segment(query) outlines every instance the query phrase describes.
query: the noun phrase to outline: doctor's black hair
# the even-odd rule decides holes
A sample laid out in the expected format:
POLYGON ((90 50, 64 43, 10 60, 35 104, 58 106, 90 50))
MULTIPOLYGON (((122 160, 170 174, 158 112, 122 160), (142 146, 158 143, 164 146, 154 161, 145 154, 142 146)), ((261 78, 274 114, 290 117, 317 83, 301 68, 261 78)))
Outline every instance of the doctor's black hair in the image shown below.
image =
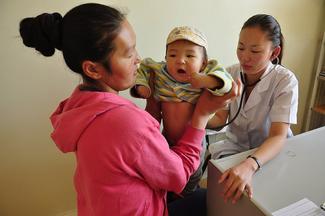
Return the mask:
MULTIPOLYGON (((278 56, 279 60, 278 63, 281 64, 283 53, 284 46, 283 44, 284 40, 283 36, 281 32, 281 28, 278 22, 273 16, 265 14, 258 14, 249 18, 244 24, 242 28, 243 29, 249 27, 260 27, 261 30, 267 34, 269 40, 272 41, 274 47, 278 46, 282 47, 279 55, 278 56)), ((273 59, 272 63, 277 63, 277 59, 273 59)))
POLYGON ((46 57, 51 56, 55 53, 55 49, 61 50, 67 65, 71 70, 81 75, 85 81, 94 82, 91 78, 85 75, 82 68, 82 62, 88 60, 102 63, 110 73, 110 63, 109 59, 110 55, 114 49, 114 40, 118 34, 121 28, 121 24, 125 19, 125 15, 113 8, 108 6, 94 3, 89 3, 77 6, 72 9, 63 17, 58 13, 43 13, 38 16, 25 18, 21 20, 19 30, 25 46, 34 48, 46 57))

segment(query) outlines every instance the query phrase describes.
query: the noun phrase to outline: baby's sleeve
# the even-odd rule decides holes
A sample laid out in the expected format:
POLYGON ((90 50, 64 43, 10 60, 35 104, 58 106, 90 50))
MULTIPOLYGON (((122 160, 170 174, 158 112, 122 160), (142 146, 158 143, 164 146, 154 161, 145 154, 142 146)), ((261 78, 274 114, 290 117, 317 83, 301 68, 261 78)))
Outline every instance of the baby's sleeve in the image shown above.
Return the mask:
POLYGON ((153 60, 149 58, 145 58, 147 59, 142 60, 139 67, 137 71, 136 81, 135 82, 136 85, 142 85, 147 87, 150 88, 149 84, 150 72, 152 70, 150 66, 151 65, 153 60))
POLYGON ((208 64, 204 71, 203 71, 206 75, 213 76, 222 81, 223 83, 222 87, 214 89, 206 89, 209 91, 213 94, 218 96, 222 96, 230 91, 232 87, 232 83, 233 79, 231 75, 220 65, 218 63, 216 60, 209 60, 208 64))
POLYGON ((131 96, 135 97, 139 97, 139 96, 136 90, 136 87, 140 85, 143 86, 147 87, 150 90, 149 82, 150 74, 153 70, 153 68, 152 68, 155 62, 150 58, 146 58, 142 60, 138 69, 137 68, 137 73, 136 77, 135 84, 130 90, 130 92, 131 96))

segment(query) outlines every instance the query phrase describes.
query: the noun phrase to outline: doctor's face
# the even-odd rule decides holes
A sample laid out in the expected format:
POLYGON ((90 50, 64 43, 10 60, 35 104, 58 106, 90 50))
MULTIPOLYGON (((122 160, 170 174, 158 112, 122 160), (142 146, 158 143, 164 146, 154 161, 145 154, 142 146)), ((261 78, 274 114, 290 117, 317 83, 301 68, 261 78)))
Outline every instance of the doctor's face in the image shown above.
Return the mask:
POLYGON ((247 27, 242 29, 240 33, 237 49, 237 56, 241 66, 244 72, 248 74, 262 74, 265 70, 269 63, 273 52, 273 46, 272 41, 269 40, 266 33, 262 31, 259 27, 247 27))

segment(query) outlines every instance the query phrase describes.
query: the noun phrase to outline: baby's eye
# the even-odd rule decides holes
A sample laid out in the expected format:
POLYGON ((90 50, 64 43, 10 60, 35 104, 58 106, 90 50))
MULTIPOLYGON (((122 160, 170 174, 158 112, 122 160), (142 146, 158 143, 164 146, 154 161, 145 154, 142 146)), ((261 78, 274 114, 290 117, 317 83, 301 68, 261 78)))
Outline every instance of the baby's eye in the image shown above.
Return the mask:
POLYGON ((254 53, 260 53, 261 51, 252 50, 251 52, 254 53))
POLYGON ((243 48, 239 47, 236 49, 243 51, 245 49, 243 48))
POLYGON ((196 56, 193 55, 187 55, 188 58, 192 58, 196 56))

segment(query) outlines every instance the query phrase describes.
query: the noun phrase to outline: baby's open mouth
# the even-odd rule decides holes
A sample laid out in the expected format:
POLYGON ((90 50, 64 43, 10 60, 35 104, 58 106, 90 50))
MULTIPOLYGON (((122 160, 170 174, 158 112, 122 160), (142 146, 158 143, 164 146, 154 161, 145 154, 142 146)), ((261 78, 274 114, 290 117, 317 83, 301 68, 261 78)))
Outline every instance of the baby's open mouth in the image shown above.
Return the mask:
POLYGON ((177 72, 181 74, 186 74, 186 71, 182 69, 178 69, 177 72))

